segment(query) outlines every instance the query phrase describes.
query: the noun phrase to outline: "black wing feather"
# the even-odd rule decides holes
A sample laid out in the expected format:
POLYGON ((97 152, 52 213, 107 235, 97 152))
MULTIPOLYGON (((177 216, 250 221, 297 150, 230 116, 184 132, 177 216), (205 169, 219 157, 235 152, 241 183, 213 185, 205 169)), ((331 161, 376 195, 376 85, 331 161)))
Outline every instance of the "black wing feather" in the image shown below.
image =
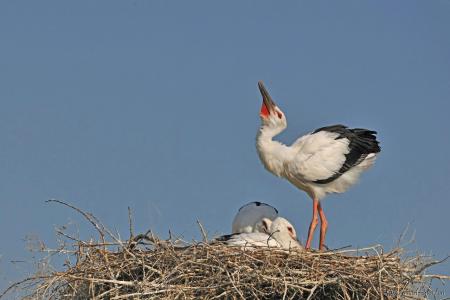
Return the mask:
POLYGON ((232 239, 236 236, 240 234, 239 233, 235 233, 233 234, 223 235, 219 237, 215 238, 215 241, 224 242, 228 241, 232 239))
POLYGON ((322 131, 334 132, 339 134, 335 139, 340 139, 345 138, 349 140, 349 144, 348 146, 350 151, 345 155, 346 159, 344 163, 338 172, 328 178, 314 181, 314 183, 325 184, 332 182, 350 169, 363 161, 370 153, 379 153, 381 150, 379 143, 376 139, 376 133, 378 132, 360 128, 350 129, 343 125, 333 125, 331 126, 323 127, 316 130, 312 133, 316 133, 322 131))

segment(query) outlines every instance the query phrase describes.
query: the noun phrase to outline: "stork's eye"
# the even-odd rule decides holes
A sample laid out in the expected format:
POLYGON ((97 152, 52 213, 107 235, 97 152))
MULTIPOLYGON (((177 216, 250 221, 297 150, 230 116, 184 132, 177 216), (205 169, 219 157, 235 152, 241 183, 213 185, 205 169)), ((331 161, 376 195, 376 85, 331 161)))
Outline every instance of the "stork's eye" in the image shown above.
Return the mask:
POLYGON ((277 116, 278 114, 279 119, 282 119, 282 115, 283 117, 282 113, 277 111, 277 116))
POLYGON ((293 229, 293 228, 289 226, 288 228, 287 226, 287 228, 290 234, 291 232, 292 236, 294 234, 293 229))

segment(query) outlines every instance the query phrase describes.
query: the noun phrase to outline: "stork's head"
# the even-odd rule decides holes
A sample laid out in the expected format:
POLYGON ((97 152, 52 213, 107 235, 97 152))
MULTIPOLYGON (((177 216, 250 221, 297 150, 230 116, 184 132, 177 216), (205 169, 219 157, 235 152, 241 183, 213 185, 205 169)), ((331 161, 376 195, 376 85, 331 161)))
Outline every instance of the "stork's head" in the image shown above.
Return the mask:
POLYGON ((266 127, 285 129, 287 126, 287 122, 286 118, 284 114, 278 107, 275 103, 265 87, 262 81, 258 81, 258 86, 262 96, 263 100, 262 107, 261 105, 260 115, 263 126, 268 126, 266 127))
POLYGON ((269 234, 284 248, 302 248, 302 247, 297 238, 296 232, 292 224, 286 219, 281 217, 277 217, 272 222, 269 218, 264 218, 261 220, 262 226, 267 234, 269 234))
POLYGON ((263 218, 261 222, 262 224, 263 231, 267 233, 268 234, 273 234, 278 233, 282 234, 287 235, 293 240, 297 241, 297 237, 296 232, 293 226, 289 221, 284 218, 280 217, 276 217, 273 221, 267 218, 263 218))

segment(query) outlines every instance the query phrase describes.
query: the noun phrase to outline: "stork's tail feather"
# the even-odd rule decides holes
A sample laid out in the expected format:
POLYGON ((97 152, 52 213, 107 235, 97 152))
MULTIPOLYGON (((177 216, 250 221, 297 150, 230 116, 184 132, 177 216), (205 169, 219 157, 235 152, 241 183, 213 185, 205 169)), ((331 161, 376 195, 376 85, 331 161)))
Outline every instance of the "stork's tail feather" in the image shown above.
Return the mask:
POLYGON ((349 130, 357 136, 351 141, 353 142, 355 147, 357 147, 361 154, 380 153, 381 149, 377 140, 376 137, 377 132, 376 131, 366 130, 368 129, 354 128, 356 129, 351 129, 349 130))

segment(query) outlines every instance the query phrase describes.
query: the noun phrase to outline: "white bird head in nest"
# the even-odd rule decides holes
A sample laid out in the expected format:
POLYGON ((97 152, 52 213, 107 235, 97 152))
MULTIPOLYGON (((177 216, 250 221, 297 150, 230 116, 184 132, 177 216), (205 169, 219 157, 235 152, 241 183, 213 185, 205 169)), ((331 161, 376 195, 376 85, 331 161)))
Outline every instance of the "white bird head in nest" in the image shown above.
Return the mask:
POLYGON ((256 226, 260 229, 261 232, 264 232, 270 235, 284 247, 291 245, 291 247, 299 244, 294 226, 286 219, 281 217, 276 217, 273 221, 267 218, 263 218, 256 226))

